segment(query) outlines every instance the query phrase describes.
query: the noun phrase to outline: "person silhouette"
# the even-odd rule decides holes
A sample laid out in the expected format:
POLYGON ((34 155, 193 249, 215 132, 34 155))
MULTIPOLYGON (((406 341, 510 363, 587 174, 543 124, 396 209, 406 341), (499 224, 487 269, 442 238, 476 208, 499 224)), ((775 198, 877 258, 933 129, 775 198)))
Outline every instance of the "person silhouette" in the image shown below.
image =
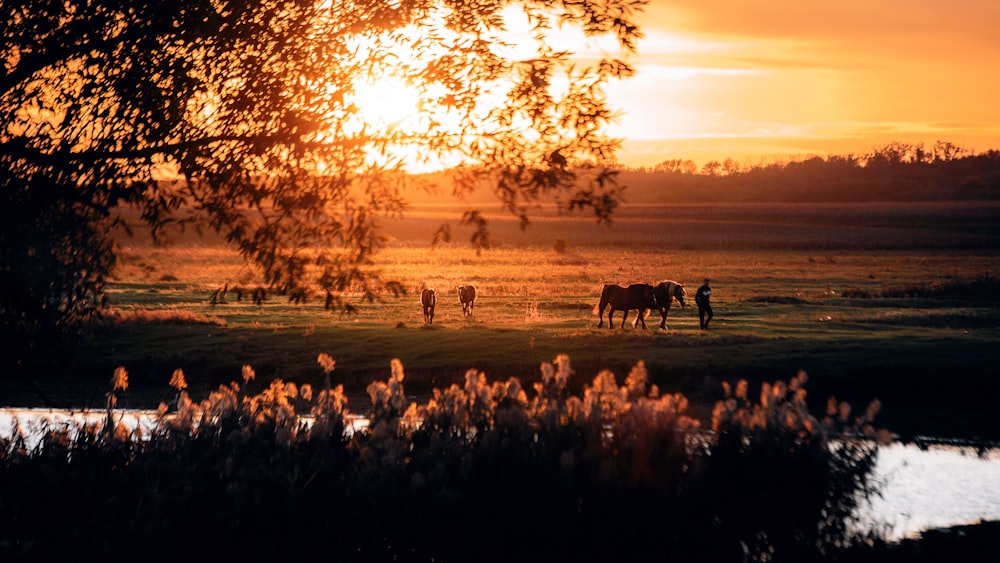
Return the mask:
POLYGON ((704 283, 697 291, 695 295, 695 300, 699 310, 700 330, 707 330, 708 326, 714 315, 710 302, 711 294, 710 280, 705 277, 704 283))

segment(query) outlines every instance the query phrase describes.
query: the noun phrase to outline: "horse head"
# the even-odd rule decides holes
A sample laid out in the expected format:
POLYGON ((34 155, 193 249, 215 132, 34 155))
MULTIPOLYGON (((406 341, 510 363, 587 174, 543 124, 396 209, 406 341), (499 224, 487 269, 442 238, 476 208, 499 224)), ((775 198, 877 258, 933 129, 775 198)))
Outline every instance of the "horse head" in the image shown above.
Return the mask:
POLYGON ((685 290, 682 284, 674 281, 666 280, 659 283, 656 287, 655 294, 658 308, 668 308, 675 297, 683 308, 685 305, 685 290))

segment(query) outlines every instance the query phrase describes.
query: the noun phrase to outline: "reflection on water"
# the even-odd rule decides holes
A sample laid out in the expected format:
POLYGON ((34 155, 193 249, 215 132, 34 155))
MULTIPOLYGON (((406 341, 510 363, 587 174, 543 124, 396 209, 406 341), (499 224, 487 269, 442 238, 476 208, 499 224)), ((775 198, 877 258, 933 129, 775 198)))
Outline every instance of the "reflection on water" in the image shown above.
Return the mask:
MULTIPOLYGON (((103 424, 107 416, 107 411, 99 410, 88 410, 84 411, 51 409, 23 408, 5 408, 0 411, 0 437, 10 437, 16 422, 20 427, 24 437, 26 446, 29 450, 37 444, 45 428, 74 430, 84 425, 103 424)), ((155 410, 129 410, 115 409, 113 415, 116 423, 120 422, 132 431, 141 426, 144 431, 155 427, 155 410)))
POLYGON ((880 523, 891 526, 891 538, 896 539, 913 536, 925 529, 973 523, 983 520, 1000 520, 1000 452, 995 450, 980 458, 973 449, 950 446, 933 446, 925 450, 909 445, 880 446, 875 477, 881 485, 881 496, 872 499, 864 513, 870 525, 880 523))
MULTIPOLYGON (((868 502, 861 514, 863 527, 887 527, 893 539, 912 536, 926 529, 973 523, 983 520, 1000 520, 1000 451, 995 450, 980 458, 973 449, 950 446, 935 446, 925 449, 910 445, 895 444, 880 447, 874 478, 881 486, 881 494, 868 502)), ((106 416, 106 411, 67 411, 43 409, 1 409, 0 414, 0 436, 9 437, 17 420, 25 436, 26 447, 33 448, 37 443, 43 427, 73 429, 85 424, 102 424, 106 416)), ((115 410, 113 416, 131 430, 140 427, 149 431, 155 424, 155 412, 146 410, 115 410)), ((367 426, 367 419, 357 418, 350 421, 348 431, 360 430, 367 426)))
MULTIPOLYGON (((84 425, 103 424, 107 416, 107 410, 89 410, 83 411, 29 408, 0 408, 0 437, 10 437, 16 422, 24 435, 25 445, 29 450, 37 445, 45 428, 75 430, 84 425)), ((140 427, 144 436, 156 426, 157 413, 153 410, 114 409, 113 415, 116 424, 124 424, 131 432, 140 427)), ((348 415, 345 421, 347 434, 365 429, 368 422, 365 418, 348 415)), ((308 427, 312 421, 312 417, 300 417, 300 421, 308 427)))

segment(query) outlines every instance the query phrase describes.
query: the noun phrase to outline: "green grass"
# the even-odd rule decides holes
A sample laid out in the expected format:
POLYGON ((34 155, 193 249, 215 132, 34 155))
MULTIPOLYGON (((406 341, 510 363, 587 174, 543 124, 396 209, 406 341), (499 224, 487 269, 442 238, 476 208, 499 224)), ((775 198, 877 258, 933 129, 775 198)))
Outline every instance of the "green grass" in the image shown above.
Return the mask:
MULTIPOLYGON (((459 243, 428 249, 430 227, 447 216, 425 209, 386 224, 394 240, 373 265, 387 278, 401 281, 410 293, 361 305, 361 314, 352 317, 323 310, 319 298, 297 306, 272 296, 262 308, 228 295, 228 303, 211 306, 209 295, 224 284, 253 286, 256 273, 230 251, 209 241, 182 241, 173 247, 156 248, 137 240, 125 249, 110 295, 112 306, 127 314, 135 310, 183 319, 175 324, 149 319, 102 329, 35 375, 49 395, 74 404, 101 400, 114 367, 125 365, 132 376, 131 402, 142 407, 171 396, 167 383, 174 368, 183 368, 195 396, 238 377, 242 364, 253 364, 261 385, 274 378, 317 384, 323 375, 315 359, 323 351, 338 360, 334 380, 344 383, 355 412, 368 408, 364 390, 370 381, 387 377, 391 358, 400 358, 407 369, 406 391, 417 397, 462 379, 467 369, 483 370, 492 380, 519 377, 527 388, 538 379, 538 365, 564 352, 572 358, 578 388, 602 369, 611 369, 621 380, 638 359, 646 362, 652 381, 665 392, 683 391, 704 413, 721 394, 721 381, 789 379, 802 369, 810 375, 810 401, 821 407, 829 394, 851 401, 858 410, 877 397, 885 407, 879 422, 897 433, 1000 438, 991 392, 1000 359, 1000 319, 995 280, 972 296, 940 294, 901 298, 843 298, 849 288, 877 296, 908 287, 939 287, 981 279, 1000 265, 998 247, 983 230, 998 232, 998 214, 985 214, 976 206, 723 206, 626 208, 611 227, 598 227, 586 219, 542 217, 524 234, 498 218, 494 249, 479 254, 459 243), (655 282, 666 278, 685 282, 692 302, 687 308, 671 307, 667 331, 658 331, 659 315, 647 318, 648 330, 627 328, 599 329, 594 309, 603 283, 655 282), (698 331, 692 291, 706 275, 713 279, 716 319, 708 333, 698 331), (423 286, 439 290, 439 304, 433 327, 424 326, 417 295, 423 286), (473 319, 463 318, 453 287, 475 284, 480 294, 473 319), (553 240, 566 240, 566 253, 553 251, 553 240)), ((21 386, 7 380, 2 391, 9 402, 37 401, 21 386)))
POLYGON ((103 386, 117 364, 130 369, 136 403, 148 403, 170 394, 166 384, 174 368, 184 368, 195 396, 238 376, 242 364, 254 365, 261 385, 274 378, 319 384, 322 374, 315 360, 322 351, 338 359, 334 379, 345 384, 354 411, 365 411, 364 389, 371 380, 387 377, 391 358, 400 358, 406 367, 408 393, 425 398, 433 388, 461 382, 467 369, 477 369, 496 379, 517 377, 527 385, 538 379, 538 366, 561 353, 569 354, 577 374, 576 389, 602 369, 611 369, 621 379, 638 359, 646 362, 652 381, 664 391, 682 391, 705 409, 721 394, 721 381, 787 379, 803 369, 810 375, 812 399, 819 406, 831 393, 860 407, 877 398, 886 406, 880 422, 899 433, 998 436, 990 397, 1000 341, 1000 309, 887 299, 877 303, 836 298, 796 304, 776 304, 753 302, 719 303, 712 331, 699 332, 695 308, 672 308, 667 331, 659 331, 657 319, 647 318, 648 329, 598 329, 589 295, 538 302, 526 297, 482 297, 472 319, 462 319, 457 305, 442 304, 435 325, 424 326, 411 299, 386 300, 370 315, 344 317, 324 311, 317 305, 256 307, 248 305, 195 306, 227 322, 225 327, 212 324, 128 324, 100 331, 74 354, 73 366, 86 380, 103 386), (942 413, 948 427, 924 424, 928 412, 942 413))

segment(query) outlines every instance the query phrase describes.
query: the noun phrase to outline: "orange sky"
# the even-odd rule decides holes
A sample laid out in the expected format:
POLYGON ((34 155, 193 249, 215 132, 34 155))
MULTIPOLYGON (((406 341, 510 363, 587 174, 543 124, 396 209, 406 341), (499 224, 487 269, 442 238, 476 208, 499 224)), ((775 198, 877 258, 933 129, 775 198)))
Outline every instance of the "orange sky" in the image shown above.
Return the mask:
POLYGON ((826 3, 797 0, 652 0, 641 20, 646 37, 639 45, 636 77, 607 89, 611 102, 625 113, 610 133, 627 139, 619 160, 629 166, 648 166, 673 158, 690 158, 701 164, 709 160, 731 158, 750 163, 811 155, 859 153, 892 141, 931 144, 941 139, 978 152, 1000 146, 1000 0, 840 0, 826 3))

